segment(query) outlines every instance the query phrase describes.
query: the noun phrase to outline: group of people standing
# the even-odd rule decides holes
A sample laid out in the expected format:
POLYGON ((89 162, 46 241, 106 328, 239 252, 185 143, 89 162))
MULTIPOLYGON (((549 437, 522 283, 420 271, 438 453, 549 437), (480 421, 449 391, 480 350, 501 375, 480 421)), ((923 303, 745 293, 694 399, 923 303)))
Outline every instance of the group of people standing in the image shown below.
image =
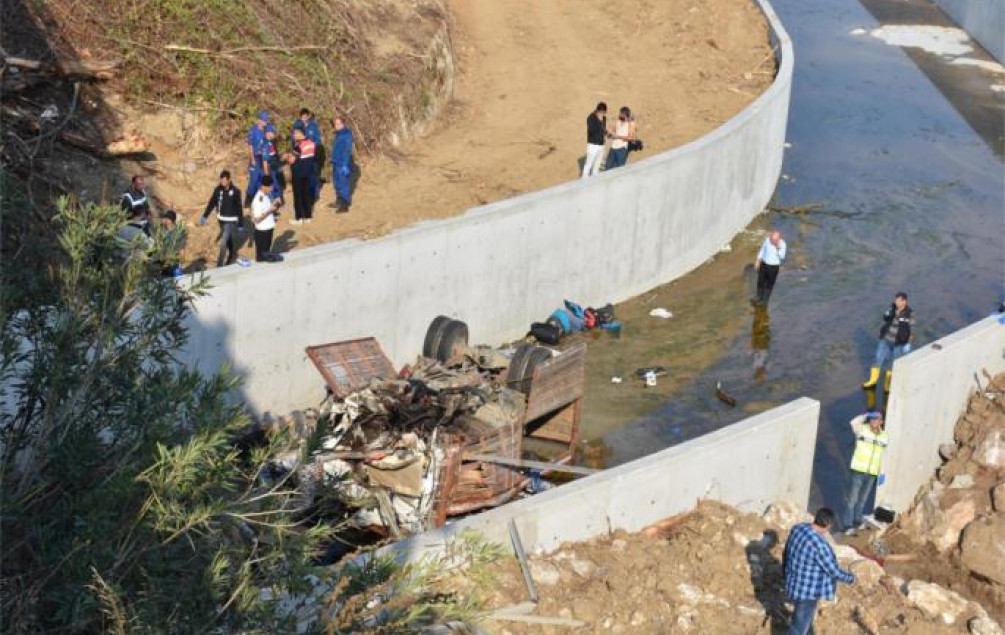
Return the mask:
POLYGON ((629 107, 625 106, 620 108, 617 120, 612 129, 608 129, 607 120, 607 104, 600 101, 587 118, 587 149, 581 175, 582 179, 598 174, 603 163, 605 171, 624 166, 627 162, 628 154, 638 143, 636 137, 636 124, 629 107), (605 148, 610 140, 610 147, 607 153, 606 163, 603 161, 605 148))
MULTIPOLYGON (((237 258, 239 243, 238 234, 243 224, 242 208, 249 208, 255 231, 256 260, 260 262, 279 262, 282 257, 271 252, 273 233, 285 202, 285 194, 288 182, 285 169, 289 165, 294 214, 291 224, 298 225, 312 222, 315 203, 319 200, 325 180, 323 176, 327 155, 320 127, 310 109, 303 108, 293 123, 290 133, 290 150, 280 154, 278 133, 267 111, 260 111, 255 122, 246 135, 248 162, 248 184, 243 196, 233 183, 230 172, 225 170, 220 173, 220 182, 214 190, 199 221, 203 226, 211 212, 216 211, 221 230, 217 266, 231 265, 237 258)), ((332 120, 334 131, 331 147, 332 180, 336 194, 336 213, 348 213, 352 199, 351 177, 353 169, 353 134, 340 115, 332 120)))

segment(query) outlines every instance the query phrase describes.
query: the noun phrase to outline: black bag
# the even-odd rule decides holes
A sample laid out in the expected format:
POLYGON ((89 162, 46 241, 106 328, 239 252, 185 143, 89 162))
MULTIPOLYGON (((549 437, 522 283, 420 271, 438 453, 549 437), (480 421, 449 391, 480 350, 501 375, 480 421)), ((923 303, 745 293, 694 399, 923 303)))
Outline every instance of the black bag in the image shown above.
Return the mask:
POLYGON ((595 310, 598 324, 604 324, 613 321, 615 318, 615 313, 613 305, 608 304, 595 310))
POLYGON ((629 141, 628 140, 627 149, 631 152, 639 152, 643 151, 644 147, 644 142, 640 139, 634 139, 629 141))
POLYGON ((877 521, 885 523, 892 523, 895 518, 895 512, 891 510, 887 509, 883 507, 876 507, 874 510, 874 517, 877 521))
POLYGON ((530 334, 542 344, 554 346, 558 345, 561 337, 561 329, 553 324, 536 322, 531 325, 530 334))

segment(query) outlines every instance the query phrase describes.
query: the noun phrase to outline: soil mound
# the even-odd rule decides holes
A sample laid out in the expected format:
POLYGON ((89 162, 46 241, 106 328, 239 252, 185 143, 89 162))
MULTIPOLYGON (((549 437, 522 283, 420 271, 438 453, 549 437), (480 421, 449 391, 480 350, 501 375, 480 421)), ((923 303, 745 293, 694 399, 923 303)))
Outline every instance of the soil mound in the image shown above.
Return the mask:
MULTIPOLYGON (((795 523, 809 520, 804 513, 787 504, 774 505, 763 515, 741 513, 727 505, 702 501, 693 511, 634 534, 619 532, 586 542, 565 545, 547 556, 531 556, 530 567, 542 599, 532 615, 568 619, 569 626, 491 619, 491 632, 516 634, 583 633, 697 633, 719 635, 786 632, 790 610, 784 600, 782 553, 787 533, 795 523)), ((928 634, 971 633, 969 623, 996 626, 981 605, 934 584, 894 576, 850 547, 835 546, 839 561, 857 575, 857 584, 839 586, 836 602, 822 602, 816 623, 819 633, 928 634)), ((488 604, 497 610, 527 601, 527 592, 517 561, 509 559, 495 565, 496 588, 488 604)))

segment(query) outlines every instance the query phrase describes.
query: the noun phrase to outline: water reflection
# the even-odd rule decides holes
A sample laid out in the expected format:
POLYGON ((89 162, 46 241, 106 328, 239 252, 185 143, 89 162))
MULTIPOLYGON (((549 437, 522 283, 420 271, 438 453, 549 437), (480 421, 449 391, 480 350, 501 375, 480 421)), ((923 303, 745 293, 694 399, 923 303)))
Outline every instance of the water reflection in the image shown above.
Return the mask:
POLYGON ((766 377, 767 369, 770 353, 771 333, 770 328, 770 317, 767 304, 760 304, 755 306, 751 329, 751 345, 755 382, 763 382, 766 377))

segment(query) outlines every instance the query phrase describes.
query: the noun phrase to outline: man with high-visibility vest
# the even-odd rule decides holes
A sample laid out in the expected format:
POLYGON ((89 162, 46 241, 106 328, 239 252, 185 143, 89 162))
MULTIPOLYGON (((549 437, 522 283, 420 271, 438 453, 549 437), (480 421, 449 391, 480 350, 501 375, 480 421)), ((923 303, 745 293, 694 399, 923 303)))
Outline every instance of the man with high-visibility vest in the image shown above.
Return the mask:
POLYGON ((863 514, 866 502, 876 483, 882 468, 882 459, 889 442, 888 435, 884 427, 884 416, 877 411, 855 416, 850 423, 856 442, 850 466, 850 479, 843 519, 843 527, 847 535, 853 535, 864 522, 863 514))

